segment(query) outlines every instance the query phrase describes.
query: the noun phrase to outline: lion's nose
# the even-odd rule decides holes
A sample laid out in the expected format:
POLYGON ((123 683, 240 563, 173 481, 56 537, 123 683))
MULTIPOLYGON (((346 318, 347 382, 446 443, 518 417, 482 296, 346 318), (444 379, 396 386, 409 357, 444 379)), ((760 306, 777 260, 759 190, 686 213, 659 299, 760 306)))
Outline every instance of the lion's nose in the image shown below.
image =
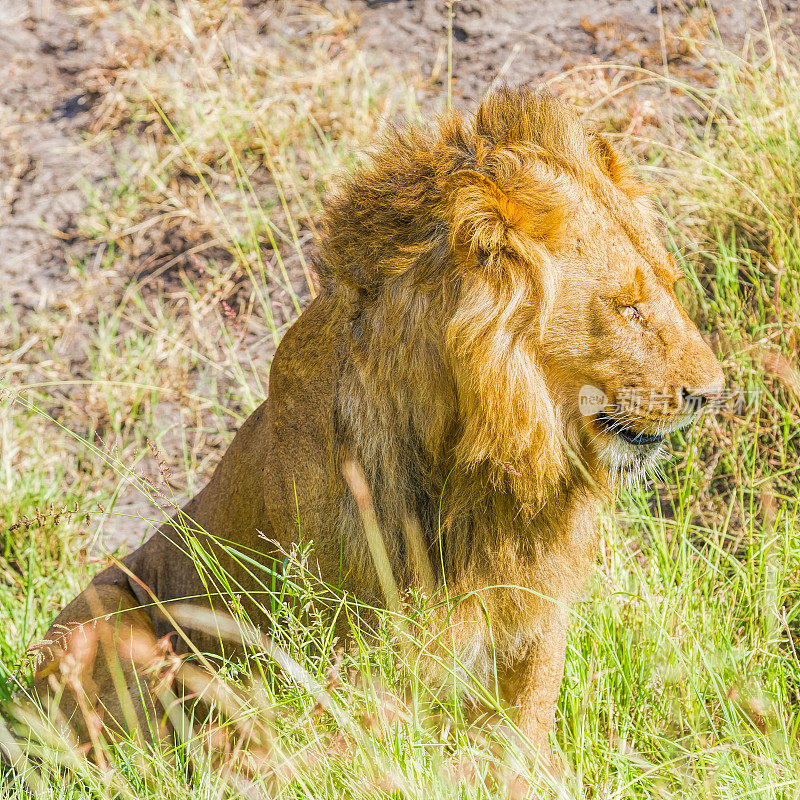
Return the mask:
POLYGON ((683 404, 693 410, 698 410, 721 396, 723 389, 723 383, 716 383, 705 387, 694 387, 690 388, 686 387, 682 387, 683 404))

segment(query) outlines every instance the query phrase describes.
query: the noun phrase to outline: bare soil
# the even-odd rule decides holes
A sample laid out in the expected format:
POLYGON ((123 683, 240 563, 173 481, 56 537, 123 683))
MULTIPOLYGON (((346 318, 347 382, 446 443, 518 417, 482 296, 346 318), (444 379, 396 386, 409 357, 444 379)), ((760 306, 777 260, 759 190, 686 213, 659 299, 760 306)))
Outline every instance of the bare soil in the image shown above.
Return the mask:
MULTIPOLYGON (((515 83, 541 80, 579 65, 606 61, 660 69, 672 46, 672 40, 689 19, 702 23, 705 3, 648 0, 457 0, 452 9, 454 94, 474 103, 493 82, 504 80, 515 83)), ((388 53, 389 59, 405 64, 412 63, 425 75, 441 76, 446 66, 447 4, 430 0, 367 0, 362 6, 360 27, 366 49, 388 53)), ((758 24, 760 14, 758 4, 749 0, 711 3, 721 37, 728 42, 742 41, 749 28, 758 24)), ((793 1, 772 10, 773 16, 795 10, 799 4, 793 1)))
POLYGON ((106 43, 98 31, 84 30, 59 4, 26 0, 0 0, 0 259, 0 290, 15 306, 43 308, 52 303, 70 282, 68 264, 74 237, 74 219, 86 203, 80 187, 82 180, 97 182, 114 171, 107 153, 98 148, 85 147, 85 124, 91 99, 82 89, 82 74, 100 58, 106 43))

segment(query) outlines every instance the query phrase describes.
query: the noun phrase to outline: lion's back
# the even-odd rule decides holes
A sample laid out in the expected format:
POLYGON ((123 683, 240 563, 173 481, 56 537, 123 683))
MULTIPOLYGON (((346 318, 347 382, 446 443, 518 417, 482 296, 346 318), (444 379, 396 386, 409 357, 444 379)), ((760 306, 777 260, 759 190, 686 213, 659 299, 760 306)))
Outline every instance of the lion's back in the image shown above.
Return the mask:
POLYGON ((314 300, 287 332, 276 353, 272 363, 264 432, 268 438, 264 476, 264 497, 266 514, 277 539, 287 545, 305 532, 307 539, 320 540, 332 522, 332 502, 342 480, 335 473, 334 456, 335 440, 334 405, 339 368, 338 359, 338 343, 345 320, 339 304, 324 293, 314 300))

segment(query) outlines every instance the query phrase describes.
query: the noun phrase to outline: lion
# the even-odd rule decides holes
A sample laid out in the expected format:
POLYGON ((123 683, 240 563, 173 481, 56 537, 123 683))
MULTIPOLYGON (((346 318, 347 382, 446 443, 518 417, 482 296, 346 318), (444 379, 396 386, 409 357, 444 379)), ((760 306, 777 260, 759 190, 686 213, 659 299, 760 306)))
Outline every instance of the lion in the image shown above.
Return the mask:
MULTIPOLYGON (((54 703, 54 679, 70 653, 118 648, 109 658, 71 658, 110 720, 130 725, 132 712, 117 699, 120 688, 137 686, 131 642, 157 642, 174 631, 168 606, 185 598, 220 609, 226 600, 218 576, 223 571, 252 619, 269 634, 270 618, 254 599, 259 581, 251 562, 279 563, 300 539, 313 542, 313 564, 321 579, 366 603, 385 607, 387 595, 365 531, 363 504, 368 502, 382 537, 392 580, 400 592, 422 585, 435 595, 460 599, 440 612, 464 669, 498 691, 530 744, 546 757, 563 670, 569 606, 583 585, 598 552, 598 505, 612 499, 619 480, 640 475, 660 457, 667 435, 690 424, 724 386, 721 366, 673 292, 681 271, 662 243, 649 192, 611 142, 547 91, 505 87, 489 92, 472 117, 450 111, 427 128, 408 127, 388 132, 379 150, 327 201, 315 265, 321 291, 284 336, 272 363, 268 398, 244 423, 204 489, 138 549, 103 571, 58 616, 46 637, 46 657, 34 681, 42 700, 54 703), (197 544, 213 554, 220 571, 198 569, 197 544), (102 635, 89 636, 90 623, 102 618, 102 635), (230 544, 251 555, 249 562, 232 556, 230 544), (121 673, 112 677, 110 662, 121 662, 121 673)), ((217 652, 221 642, 200 630, 190 635, 192 647, 217 652)), ((76 717, 76 703, 67 691, 57 699, 64 715, 76 717)), ((132 713, 141 724, 156 706, 145 701, 132 713)))

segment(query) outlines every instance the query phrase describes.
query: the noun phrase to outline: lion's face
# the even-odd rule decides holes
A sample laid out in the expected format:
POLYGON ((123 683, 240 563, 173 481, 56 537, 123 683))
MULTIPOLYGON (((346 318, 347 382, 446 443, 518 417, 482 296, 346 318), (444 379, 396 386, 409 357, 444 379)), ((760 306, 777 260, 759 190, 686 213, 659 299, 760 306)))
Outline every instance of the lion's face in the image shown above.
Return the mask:
POLYGON ((546 93, 523 88, 491 91, 472 119, 449 114, 430 132, 408 131, 393 137, 368 170, 359 173, 327 215, 326 281, 343 289, 362 318, 364 303, 374 307, 372 329, 381 333, 369 353, 391 352, 386 343, 404 342, 404 358, 393 356, 381 373, 405 375, 401 397, 415 396, 419 413, 410 426, 445 472, 452 461, 484 482, 511 492, 533 512, 578 475, 642 471, 657 455, 664 435, 691 422, 704 400, 722 388, 722 374, 716 360, 672 291, 679 271, 663 246, 644 197, 648 192, 610 142, 582 121, 577 113, 546 93))
POLYGON ((717 360, 675 295, 674 284, 682 276, 674 261, 662 245, 647 207, 612 190, 601 197, 585 192, 565 224, 563 245, 553 253, 553 266, 560 277, 552 311, 539 346, 541 362, 548 375, 548 384, 586 455, 595 457, 612 472, 640 472, 658 458, 664 436, 693 422, 703 406, 723 389, 723 374, 717 360))

